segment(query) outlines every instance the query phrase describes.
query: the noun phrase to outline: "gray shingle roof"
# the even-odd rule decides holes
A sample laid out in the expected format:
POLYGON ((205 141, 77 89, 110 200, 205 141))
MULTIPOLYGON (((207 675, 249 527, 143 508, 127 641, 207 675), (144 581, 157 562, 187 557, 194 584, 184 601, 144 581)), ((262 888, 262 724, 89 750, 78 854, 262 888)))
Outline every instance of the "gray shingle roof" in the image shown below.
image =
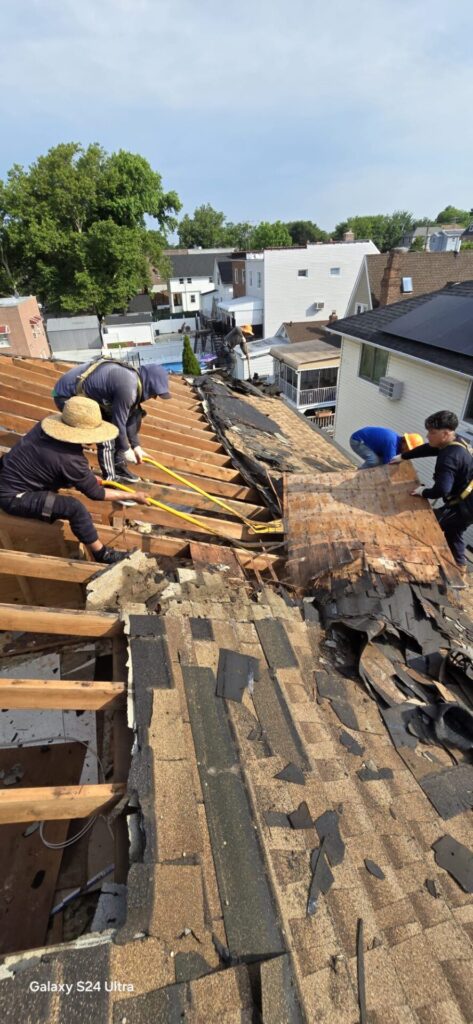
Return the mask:
POLYGON ((473 280, 449 286, 436 292, 426 294, 339 320, 328 326, 328 331, 358 339, 364 342, 370 342, 384 348, 411 356, 430 363, 473 376, 473 355, 463 355, 426 344, 409 340, 383 332, 387 326, 391 327, 397 318, 404 316, 410 311, 431 301, 433 296, 448 292, 460 297, 473 298, 473 280))
MULTIPOLYGON (((171 263, 173 268, 173 277, 213 277, 215 258, 216 253, 201 253, 197 251, 195 253, 183 254, 178 254, 174 256, 170 256, 171 263)), ((233 251, 229 248, 228 252, 233 251)))

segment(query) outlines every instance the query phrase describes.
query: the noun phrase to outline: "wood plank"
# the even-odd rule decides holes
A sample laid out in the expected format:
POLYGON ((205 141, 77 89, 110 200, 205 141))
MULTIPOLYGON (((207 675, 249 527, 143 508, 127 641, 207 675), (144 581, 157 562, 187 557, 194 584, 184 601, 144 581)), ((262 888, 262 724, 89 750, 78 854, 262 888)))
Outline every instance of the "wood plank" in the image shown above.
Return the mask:
MULTIPOLYGON (((119 550, 138 549, 153 556, 189 556, 189 538, 147 534, 142 534, 123 523, 121 527, 96 525, 101 541, 119 550)), ((13 543, 24 543, 26 538, 29 547, 37 546, 41 549, 44 545, 46 539, 51 543, 57 544, 60 537, 64 537, 68 541, 77 542, 68 523, 60 520, 53 524, 43 523, 18 517, 7 517, 11 520, 14 518, 14 527, 11 531, 13 543)), ((243 566, 254 563, 255 568, 263 569, 269 565, 278 565, 280 557, 269 553, 256 554, 234 546, 233 550, 243 566)), ((0 510, 0 520, 7 515, 0 510)))
POLYGON ((4 426, 4 412, 10 415, 14 415, 22 418, 37 421, 42 419, 46 416, 51 413, 51 407, 38 404, 44 400, 37 398, 34 403, 23 402, 16 399, 7 398, 3 397, 0 403, 0 408, 2 411, 0 414, 0 421, 4 426))
POLYGON ((190 522, 161 509, 144 507, 134 508, 124 507, 114 512, 113 525, 119 525, 125 520, 133 520, 150 523, 179 531, 184 531, 189 534, 211 534, 228 539, 250 539, 250 533, 244 525, 227 519, 207 517, 196 513, 192 515, 196 522, 190 522))
MULTIPOLYGON (((45 942, 49 917, 63 854, 63 849, 49 849, 43 844, 38 830, 24 838, 25 825, 18 822, 14 824, 3 824, 1 831, 0 858, 0 874, 2 879, 3 897, 0 903, 0 955, 42 946, 45 942)), ((82 744, 75 742, 63 742, 42 746, 3 748, 0 753, 0 768, 7 771, 20 762, 24 774, 14 788, 16 794, 35 785, 53 787, 58 777, 66 785, 75 785, 79 783, 86 750, 82 744)), ((52 843, 61 843, 66 840, 70 821, 67 818, 47 824, 46 838, 52 843)))
POLYGON ((25 417, 6 411, 0 406, 0 425, 8 430, 11 430, 22 436, 31 430, 37 421, 31 417, 25 417))
POLYGON ((43 710, 47 709, 70 710, 100 710, 107 707, 121 697, 127 691, 124 683, 86 681, 82 680, 73 680, 0 678, 0 706, 8 710, 25 709, 43 710))
MULTIPOLYGON (((80 584, 86 583, 96 574, 104 571, 105 567, 98 563, 67 559, 49 555, 33 554, 26 552, 19 552, 11 548, 0 550, 0 574, 9 575, 17 575, 36 578, 72 582, 80 584)), ((0 539, 4 530, 0 529, 0 539)))
POLYGON ((0 791, 0 824, 34 821, 50 821, 66 819, 81 819, 103 810, 119 800, 126 793, 126 784, 109 784, 35 787, 0 791))
POLYGON ((122 631, 122 623, 117 615, 79 610, 64 610, 60 608, 50 608, 8 604, 0 603, 0 630, 94 637, 113 636, 122 631))

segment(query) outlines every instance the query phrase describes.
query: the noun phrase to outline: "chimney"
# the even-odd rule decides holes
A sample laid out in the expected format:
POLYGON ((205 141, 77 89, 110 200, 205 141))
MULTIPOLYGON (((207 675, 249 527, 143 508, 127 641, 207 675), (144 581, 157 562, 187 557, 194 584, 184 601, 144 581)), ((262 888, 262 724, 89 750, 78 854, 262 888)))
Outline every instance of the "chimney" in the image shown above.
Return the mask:
POLYGON ((332 323, 338 319, 337 313, 334 309, 330 314, 329 318, 328 323, 332 323))
POLYGON ((344 242, 354 242, 355 240, 355 236, 353 231, 351 230, 346 230, 348 231, 344 232, 343 239, 344 242))
POLYGON ((388 305, 400 300, 402 297, 400 285, 401 281, 402 260, 404 253, 403 249, 395 248, 389 253, 386 265, 381 282, 379 300, 379 305, 382 306, 388 305))

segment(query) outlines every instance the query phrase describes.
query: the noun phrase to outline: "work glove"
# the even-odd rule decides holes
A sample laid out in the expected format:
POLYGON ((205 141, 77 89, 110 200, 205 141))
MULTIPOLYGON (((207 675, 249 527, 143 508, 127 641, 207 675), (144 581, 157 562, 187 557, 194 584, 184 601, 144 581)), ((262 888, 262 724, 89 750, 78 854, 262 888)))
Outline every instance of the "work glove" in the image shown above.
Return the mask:
POLYGON ((389 464, 401 463, 400 462, 402 461, 402 457, 399 453, 399 455, 397 455, 391 459, 389 464))
POLYGON ((138 463, 142 463, 145 457, 147 457, 147 453, 141 448, 142 447, 138 445, 134 447, 134 452, 136 459, 134 460, 138 463))
POLYGON ((412 496, 417 496, 422 497, 423 495, 424 487, 425 486, 421 485, 411 492, 410 492, 412 496))
POLYGON ((126 460, 130 462, 135 463, 138 461, 134 451, 131 447, 125 451, 124 454, 126 460))

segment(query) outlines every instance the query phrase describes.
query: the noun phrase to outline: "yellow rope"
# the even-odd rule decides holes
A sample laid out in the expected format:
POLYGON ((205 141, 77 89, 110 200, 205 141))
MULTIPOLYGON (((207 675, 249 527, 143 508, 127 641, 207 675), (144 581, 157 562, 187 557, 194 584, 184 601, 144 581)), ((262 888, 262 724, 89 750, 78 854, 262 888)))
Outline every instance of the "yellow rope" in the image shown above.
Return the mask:
POLYGON ((211 502, 219 506, 233 516, 237 516, 251 532, 258 533, 266 533, 283 532, 283 527, 282 520, 277 520, 262 523, 251 520, 224 501, 215 496, 210 494, 196 484, 189 481, 185 478, 171 470, 164 465, 146 456, 143 461, 164 472, 174 479, 203 496, 211 502))

